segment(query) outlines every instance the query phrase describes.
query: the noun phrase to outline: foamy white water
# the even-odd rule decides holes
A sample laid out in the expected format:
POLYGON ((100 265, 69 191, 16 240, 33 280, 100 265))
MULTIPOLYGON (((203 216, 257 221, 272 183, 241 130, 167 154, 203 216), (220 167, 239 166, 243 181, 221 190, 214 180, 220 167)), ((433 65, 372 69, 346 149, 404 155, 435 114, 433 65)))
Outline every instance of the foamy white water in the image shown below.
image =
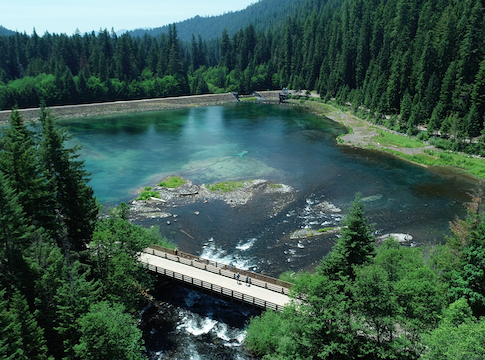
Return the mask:
POLYGON ((244 251, 250 249, 254 244, 257 240, 256 238, 252 238, 245 242, 241 241, 240 241, 236 247, 236 249, 244 251))
POLYGON ((241 244, 242 247, 248 247, 244 250, 236 248, 236 251, 229 253, 225 250, 216 246, 213 241, 204 244, 200 257, 206 259, 220 263, 236 267, 240 269, 247 270, 253 270, 257 267, 255 259, 242 254, 241 252, 250 248, 252 245, 245 244, 241 244))

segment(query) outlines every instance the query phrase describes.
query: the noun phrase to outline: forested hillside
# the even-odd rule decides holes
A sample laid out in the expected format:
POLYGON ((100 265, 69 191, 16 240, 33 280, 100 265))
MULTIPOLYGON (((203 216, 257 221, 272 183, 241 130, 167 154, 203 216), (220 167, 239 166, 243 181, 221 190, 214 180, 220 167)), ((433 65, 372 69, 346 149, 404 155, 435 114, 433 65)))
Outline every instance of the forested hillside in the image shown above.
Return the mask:
POLYGON ((0 35, 8 36, 11 35, 15 34, 15 32, 7 29, 4 27, 0 25, 0 35))
MULTIPOLYGON (((169 26, 168 34, 133 38, 126 34, 119 37, 105 32, 71 36, 46 34, 42 36, 20 34, 0 38, 0 108, 35 106, 44 98, 48 105, 212 92, 237 91, 245 94, 257 89, 282 88, 317 90, 324 99, 336 97, 341 104, 349 102, 355 110, 370 109, 370 119, 398 130, 414 134, 418 125, 425 125, 430 136, 439 132, 452 139, 454 148, 480 152, 483 145, 461 141, 481 135, 485 110, 485 41, 484 4, 481 0, 374 1, 352 0, 306 0, 291 12, 294 16, 282 19, 269 15, 259 20, 273 25, 264 32, 252 24, 231 34, 227 29, 223 30, 219 40, 208 40, 194 34, 189 42, 180 42, 176 25, 169 26)), ((268 0, 253 5, 261 6, 272 3, 268 0)))
MULTIPOLYGON (((206 17, 197 16, 175 24, 179 32, 179 36, 182 41, 190 41, 192 34, 198 37, 199 35, 203 38, 209 40, 216 38, 220 38, 224 27, 231 36, 237 31, 252 24, 257 31, 264 31, 271 29, 280 25, 282 19, 289 17, 298 17, 308 0, 297 1, 287 0, 260 0, 249 6, 245 9, 238 11, 226 13, 222 15, 206 17)), ((157 36, 163 33, 168 34, 169 29, 168 25, 147 30, 139 29, 127 32, 134 37, 142 37, 146 34, 153 36, 157 36)))
MULTIPOLYGON (((188 42, 181 42, 176 25, 169 25, 167 35, 135 37, 103 32, 69 36, 56 34, 0 36, 0 109, 13 109, 9 126, 2 131, 0 149, 0 359, 143 359, 141 333, 133 319, 151 280, 137 262, 137 253, 149 244, 163 241, 157 231, 136 227, 127 221, 128 205, 122 204, 101 217, 83 163, 77 159, 77 149, 65 146, 70 135, 57 128, 49 111, 42 105, 38 121, 28 128, 15 107, 36 107, 42 104, 52 105, 189 94, 283 88, 317 90, 321 98, 395 130, 416 134, 420 125, 428 129, 419 135, 454 149, 484 154, 483 136, 485 108, 485 0, 310 0, 292 2, 292 16, 281 18, 277 12, 257 20, 269 25, 266 29, 255 23, 233 31, 226 26, 214 40, 193 34, 188 42)), ((359 196, 346 216, 344 230, 332 252, 319 265, 314 273, 291 278, 296 284, 292 293, 297 302, 280 314, 269 312, 251 321, 246 345, 265 359, 462 359, 485 358, 485 214, 483 210, 483 194, 477 192, 468 206, 468 217, 451 224, 452 235, 443 246, 407 248, 390 239, 377 248, 359 196)), ((273 2, 264 0, 255 5, 266 6, 273 2)))

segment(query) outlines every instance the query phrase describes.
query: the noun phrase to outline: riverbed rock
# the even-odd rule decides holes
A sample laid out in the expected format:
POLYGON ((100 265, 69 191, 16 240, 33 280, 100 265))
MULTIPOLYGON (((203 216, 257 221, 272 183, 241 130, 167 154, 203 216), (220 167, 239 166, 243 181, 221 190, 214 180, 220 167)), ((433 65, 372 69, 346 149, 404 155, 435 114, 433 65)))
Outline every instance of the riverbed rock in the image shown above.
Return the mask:
MULTIPOLYGON (((267 196, 272 206, 270 217, 275 215, 295 200, 295 190, 290 186, 283 184, 275 184, 263 179, 255 179, 242 182, 243 186, 234 190, 225 192, 220 190, 211 191, 205 184, 195 185, 189 180, 184 184, 176 188, 168 188, 161 186, 154 186, 151 190, 158 193, 159 198, 154 198, 147 200, 135 200, 131 201, 130 219, 135 219, 142 220, 146 218, 167 217, 172 216, 168 211, 163 213, 163 206, 174 208, 198 201, 206 203, 210 201, 220 200, 233 207, 245 205, 254 198, 262 195, 267 196)), ((199 210, 193 213, 199 215, 199 210)))
POLYGON ((333 227, 335 228, 315 229, 301 229, 294 232, 290 235, 290 239, 303 239, 337 233, 341 231, 341 227, 333 227))
POLYGON ((380 242, 384 242, 387 238, 391 237, 395 240, 402 244, 411 243, 413 239, 413 237, 412 236, 408 234, 398 233, 391 233, 383 235, 377 237, 377 240, 380 242))

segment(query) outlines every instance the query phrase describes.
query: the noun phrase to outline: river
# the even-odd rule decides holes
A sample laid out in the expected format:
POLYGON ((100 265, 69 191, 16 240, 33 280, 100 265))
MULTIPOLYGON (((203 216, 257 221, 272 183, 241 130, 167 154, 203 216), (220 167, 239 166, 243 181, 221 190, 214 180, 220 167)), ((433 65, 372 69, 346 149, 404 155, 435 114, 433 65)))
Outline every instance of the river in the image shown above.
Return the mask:
MULTIPOLYGON (((445 170, 429 170, 382 153, 336 145, 336 137, 346 131, 342 126, 324 117, 312 114, 300 108, 272 105, 238 103, 226 105, 60 121, 74 136, 70 143, 83 145, 80 155, 92 177, 91 185, 100 201, 108 206, 133 199, 140 188, 155 184, 168 175, 180 175, 196 184, 235 180, 263 178, 292 188, 295 200, 289 205, 276 211, 264 196, 253 200, 242 206, 231 206, 219 201, 198 202, 169 210, 178 217, 168 225, 165 219, 151 219, 139 223, 145 226, 158 225, 163 235, 175 242, 181 250, 240 267, 276 276, 285 271, 311 270, 332 247, 336 239, 336 234, 306 239, 291 239, 290 234, 297 229, 338 226, 356 193, 361 192, 369 221, 374 224, 378 236, 390 233, 409 234, 413 239, 409 246, 441 242, 449 231, 449 221, 466 213, 463 203, 469 200, 468 193, 478 186, 474 181, 445 170), (248 152, 242 157, 238 156, 243 150, 248 152)), ((244 320, 227 325, 229 316, 221 316, 216 309, 229 308, 231 314, 237 311, 220 301, 213 303, 195 293, 177 288, 178 302, 172 299, 158 308, 147 309, 147 313, 171 314, 173 332, 168 335, 155 326, 152 332, 167 339, 178 338, 178 344, 173 349, 160 339, 158 351, 152 350, 152 358, 187 359, 211 359, 217 354, 228 359, 248 359, 242 347, 244 320), (218 343, 212 355, 197 350, 201 342, 207 345, 218 343), (237 350, 221 352, 221 347, 237 350)), ((247 319, 250 310, 242 310, 235 318, 247 319)))

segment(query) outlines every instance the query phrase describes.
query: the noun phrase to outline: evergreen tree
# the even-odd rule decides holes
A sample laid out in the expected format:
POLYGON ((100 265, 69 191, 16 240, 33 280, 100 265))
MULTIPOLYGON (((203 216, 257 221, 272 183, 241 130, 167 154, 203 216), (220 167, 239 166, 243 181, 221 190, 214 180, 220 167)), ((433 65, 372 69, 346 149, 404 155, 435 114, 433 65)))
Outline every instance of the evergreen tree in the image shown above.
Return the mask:
POLYGON ((76 160, 78 147, 67 148, 65 143, 69 137, 64 131, 56 127, 52 116, 49 111, 42 105, 40 115, 40 121, 42 128, 42 139, 40 144, 42 171, 49 180, 50 193, 54 195, 52 213, 56 215, 57 228, 54 236, 68 257, 71 250, 78 251, 85 249, 94 229, 98 209, 92 188, 87 185, 89 175, 84 169, 83 161, 76 160))
MULTIPOLYGON (((475 79, 473 90, 472 95, 471 93, 472 106, 475 107, 476 114, 479 127, 477 130, 483 128, 483 124, 485 113, 485 59, 480 63, 480 67, 475 79)), ((475 132, 475 136, 477 135, 475 132)))
POLYGON ((55 299, 57 310, 57 319, 55 329, 62 341, 64 352, 64 359, 76 359, 74 347, 79 341, 81 335, 76 321, 82 316, 88 312, 91 305, 95 304, 100 299, 101 293, 101 288, 98 279, 87 280, 90 275, 90 269, 86 265, 82 265, 79 261, 75 261, 72 266, 66 267, 67 273, 63 274, 64 278, 61 286, 57 288, 55 299))
POLYGON ((39 326, 33 314, 29 309, 26 299, 17 291, 15 291, 11 300, 11 309, 14 313, 16 318, 15 320, 20 326, 20 337, 22 340, 22 352, 26 359, 33 360, 42 360, 48 358, 46 342, 43 331, 39 326))
POLYGON ((35 303, 39 325, 44 329, 45 337, 49 351, 56 359, 64 356, 63 338, 55 328, 59 323, 59 319, 56 296, 59 290, 64 284, 64 276, 67 272, 66 267, 66 260, 61 251, 61 249, 46 236, 41 236, 30 254, 31 266, 35 274, 35 280, 33 288, 33 292, 35 297, 35 303))
POLYGON ((49 222, 52 221, 52 215, 45 211, 44 205, 47 200, 46 185, 46 181, 40 170, 37 151, 33 133, 25 126, 22 116, 17 109, 14 109, 10 115, 9 126, 3 130, 3 136, 0 141, 0 147, 4 149, 0 154, 0 169, 8 179, 12 188, 19 197, 19 203, 21 204, 26 215, 27 223, 33 224, 37 227, 42 227, 49 228, 49 222))
POLYGON ((371 261, 375 252, 375 241, 372 226, 367 224, 367 220, 364 213, 364 207, 361 200, 361 194, 357 193, 350 209, 343 222, 342 235, 339 239, 329 255, 321 264, 320 271, 331 278, 340 277, 348 277, 354 280, 355 276, 354 267, 371 261))
POLYGON ((24 254, 33 238, 32 228, 28 227, 25 223, 25 216, 18 201, 18 197, 10 186, 9 181, 0 170, 0 270, 1 277, 0 282, 3 288, 8 289, 11 296, 13 284, 17 283, 17 286, 21 286, 27 279, 26 266, 24 259, 24 254))
POLYGON ((24 353, 23 348, 23 344, 21 334, 22 329, 17 317, 9 308, 9 302, 5 295, 7 290, 3 289, 0 292, 0 358, 8 360, 26 360, 28 359, 24 353))

